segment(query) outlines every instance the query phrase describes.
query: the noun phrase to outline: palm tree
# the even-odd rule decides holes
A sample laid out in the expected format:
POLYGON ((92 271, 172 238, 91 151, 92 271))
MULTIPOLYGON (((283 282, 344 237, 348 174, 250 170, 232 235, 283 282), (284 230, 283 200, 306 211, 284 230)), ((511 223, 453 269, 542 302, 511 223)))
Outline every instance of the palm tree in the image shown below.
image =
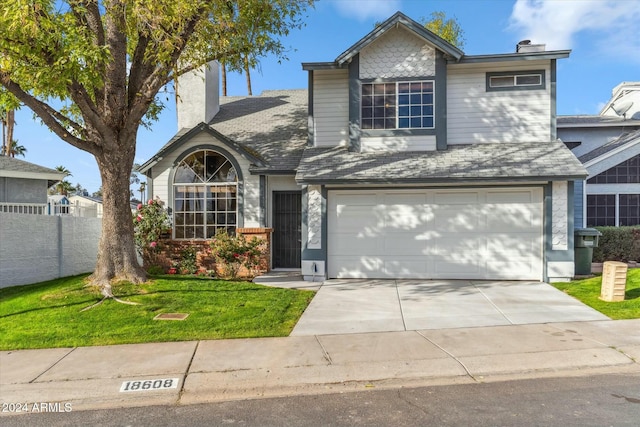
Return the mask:
MULTIPOLYGON (((55 187, 58 194, 62 195, 66 195, 74 189, 71 183, 63 179, 57 183, 55 187)), ((59 172, 64 174, 64 178, 68 177, 73 175, 65 166, 60 165, 55 167, 55 170, 59 172)))
POLYGON ((18 141, 16 140, 12 140, 8 150, 6 152, 10 157, 14 157, 19 156, 25 157, 25 152, 26 154, 27 150, 24 146, 20 145, 18 145, 18 141))

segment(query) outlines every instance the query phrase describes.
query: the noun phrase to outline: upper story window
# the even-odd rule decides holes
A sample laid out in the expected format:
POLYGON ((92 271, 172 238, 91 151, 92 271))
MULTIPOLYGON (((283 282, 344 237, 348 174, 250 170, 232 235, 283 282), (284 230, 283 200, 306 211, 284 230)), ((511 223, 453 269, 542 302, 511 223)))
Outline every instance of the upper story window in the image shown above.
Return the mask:
POLYGON ((613 167, 587 180, 587 184, 620 184, 633 183, 635 184, 640 183, 640 155, 638 155, 613 167))
POLYGON ((238 183, 236 170, 230 161, 222 154, 209 150, 202 150, 189 155, 179 163, 175 172, 173 189, 174 193, 174 235, 176 239, 200 239, 211 238, 215 236, 216 230, 224 229, 234 233, 237 222, 237 195, 238 183))
POLYGON ((434 129, 434 81, 421 81, 419 82, 369 83, 362 83, 361 129, 367 129, 434 129))
POLYGON ((486 87, 487 91, 527 90, 536 89, 545 89, 545 70, 537 70, 535 71, 509 72, 491 72, 486 74, 486 87))

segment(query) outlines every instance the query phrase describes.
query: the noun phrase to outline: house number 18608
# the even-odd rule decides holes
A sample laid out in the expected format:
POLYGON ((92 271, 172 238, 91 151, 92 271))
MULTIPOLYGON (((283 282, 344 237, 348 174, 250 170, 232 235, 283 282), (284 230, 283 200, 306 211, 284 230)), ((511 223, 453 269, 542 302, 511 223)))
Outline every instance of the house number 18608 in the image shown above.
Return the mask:
POLYGON ((141 380, 129 381, 123 382, 119 392, 146 391, 168 389, 176 389, 179 382, 179 378, 171 378, 169 379, 141 380))

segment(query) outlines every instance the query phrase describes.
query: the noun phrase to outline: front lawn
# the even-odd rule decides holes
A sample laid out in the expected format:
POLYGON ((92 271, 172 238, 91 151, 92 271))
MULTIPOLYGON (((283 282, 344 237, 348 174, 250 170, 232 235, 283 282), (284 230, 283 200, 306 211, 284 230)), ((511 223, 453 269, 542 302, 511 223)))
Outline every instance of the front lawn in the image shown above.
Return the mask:
POLYGON ((618 302, 606 302, 599 299, 601 288, 602 278, 601 276, 569 282, 564 282, 552 283, 552 285, 579 300, 585 304, 599 311, 612 319, 631 319, 640 318, 640 269, 637 268, 628 270, 626 288, 625 300, 618 302))
POLYGON ((135 343, 233 338, 287 336, 313 297, 314 292, 267 287, 247 282, 238 282, 190 277, 162 276, 142 285, 125 283, 113 285, 114 294, 121 299, 140 303, 140 305, 126 305, 110 300, 87 311, 80 310, 99 301, 102 297, 96 288, 86 286, 85 275, 64 278, 37 284, 0 289, 0 350, 87 346, 135 343), (188 319, 181 321, 152 319, 160 313, 189 313, 188 319))

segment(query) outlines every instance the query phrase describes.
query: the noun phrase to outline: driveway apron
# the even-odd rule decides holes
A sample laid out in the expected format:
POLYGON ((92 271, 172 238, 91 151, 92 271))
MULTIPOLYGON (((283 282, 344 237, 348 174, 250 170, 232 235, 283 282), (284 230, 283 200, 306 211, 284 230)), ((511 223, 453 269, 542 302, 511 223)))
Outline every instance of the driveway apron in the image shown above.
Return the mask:
POLYGON ((529 282, 443 280, 332 279, 324 282, 318 292, 292 332, 291 336, 402 331, 507 325, 582 321, 609 320, 607 317, 546 283, 529 282))

